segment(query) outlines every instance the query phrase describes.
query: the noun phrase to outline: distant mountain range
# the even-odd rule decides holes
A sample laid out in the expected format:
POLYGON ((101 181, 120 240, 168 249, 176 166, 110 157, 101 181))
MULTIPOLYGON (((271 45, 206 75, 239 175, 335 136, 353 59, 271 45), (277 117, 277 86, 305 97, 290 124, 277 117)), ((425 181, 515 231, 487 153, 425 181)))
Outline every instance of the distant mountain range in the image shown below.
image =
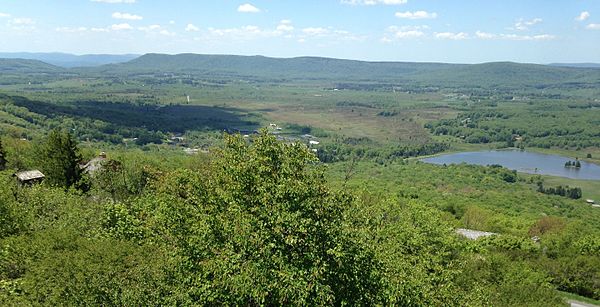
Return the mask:
POLYGON ((548 65, 551 65, 549 66, 566 67, 585 68, 600 68, 600 63, 553 63, 548 65))
POLYGON ((20 59, 37 60, 45 62, 49 64, 66 68, 79 67, 91 67, 126 62, 139 57, 139 55, 131 54, 117 55, 99 54, 77 55, 62 53, 34 53, 21 52, 17 53, 0 53, 0 58, 11 59, 20 59))
MULTIPOLYGON (((337 84, 349 83, 409 85, 439 87, 502 89, 563 87, 578 87, 597 88, 600 84, 600 69, 589 69, 597 64, 560 64, 544 65, 507 62, 497 62, 477 64, 416 63, 410 62, 372 62, 315 57, 275 58, 254 56, 184 54, 174 55, 158 54, 111 56, 113 55, 97 55, 77 56, 61 54, 10 54, 15 57, 22 55, 35 55, 40 59, 45 56, 46 61, 38 60, 18 60, 0 59, 0 71, 19 73, 53 72, 86 76, 108 76, 121 77, 178 75, 198 78, 278 82, 295 80, 310 81, 324 81, 337 84), (87 67, 82 67, 81 63, 87 63, 87 67), (77 66, 78 68, 63 68, 77 66)), ((0 53, 0 57, 7 55, 0 53)))
POLYGON ((339 82, 350 82, 354 81, 408 83, 423 85, 458 87, 466 86, 499 87, 509 87, 513 88, 522 86, 539 87, 551 86, 555 84, 592 84, 596 85, 600 83, 600 70, 532 64, 525 64, 509 62, 497 62, 477 64, 414 63, 410 62, 372 62, 314 57, 282 58, 273 58, 257 56, 210 55, 190 54, 169 55, 161 54, 147 54, 125 63, 102 66, 93 69, 98 72, 123 74, 128 73, 169 73, 189 75, 238 77, 242 78, 265 78, 273 80, 327 80, 339 82))

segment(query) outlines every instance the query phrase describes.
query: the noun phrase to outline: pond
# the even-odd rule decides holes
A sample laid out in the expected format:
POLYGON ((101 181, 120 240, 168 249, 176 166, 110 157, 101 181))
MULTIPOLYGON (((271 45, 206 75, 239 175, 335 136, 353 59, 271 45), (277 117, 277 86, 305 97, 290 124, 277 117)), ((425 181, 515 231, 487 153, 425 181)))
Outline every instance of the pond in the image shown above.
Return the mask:
POLYGON ((600 166, 589 162, 581 161, 581 168, 568 168, 564 166, 567 161, 573 161, 576 159, 562 156, 537 153, 518 150, 500 150, 496 151, 485 151, 456 153, 443 155, 423 159, 420 161, 436 164, 458 164, 463 163, 481 165, 487 165, 498 164, 510 169, 525 173, 557 176, 575 179, 594 180, 600 180, 600 166))

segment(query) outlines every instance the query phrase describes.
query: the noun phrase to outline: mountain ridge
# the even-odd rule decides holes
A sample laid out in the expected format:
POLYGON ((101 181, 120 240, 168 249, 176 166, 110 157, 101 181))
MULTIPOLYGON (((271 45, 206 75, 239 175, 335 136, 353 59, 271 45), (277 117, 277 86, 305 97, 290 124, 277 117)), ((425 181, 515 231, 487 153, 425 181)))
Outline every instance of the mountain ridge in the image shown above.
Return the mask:
POLYGON ((276 58, 261 56, 219 55, 185 53, 174 55, 149 53, 121 63, 113 63, 92 67, 65 68, 32 60, 3 59, 0 63, 0 70, 16 73, 61 72, 83 76, 100 76, 129 77, 165 74, 182 77, 207 78, 215 79, 280 82, 289 81, 322 81, 335 84, 361 82, 359 83, 429 86, 437 87, 492 88, 516 89, 522 87, 537 88, 574 86, 593 87, 600 86, 600 69, 510 62, 493 62, 477 64, 457 64, 426 62, 374 62, 309 56, 290 58, 276 58))
POLYGON ((141 56, 134 54, 88 54, 78 55, 66 53, 54 52, 45 53, 25 52, 11 52, 7 53, 0 53, 0 58, 11 59, 19 59, 38 60, 57 66, 65 68, 84 67, 94 67, 109 64, 126 62, 141 56))

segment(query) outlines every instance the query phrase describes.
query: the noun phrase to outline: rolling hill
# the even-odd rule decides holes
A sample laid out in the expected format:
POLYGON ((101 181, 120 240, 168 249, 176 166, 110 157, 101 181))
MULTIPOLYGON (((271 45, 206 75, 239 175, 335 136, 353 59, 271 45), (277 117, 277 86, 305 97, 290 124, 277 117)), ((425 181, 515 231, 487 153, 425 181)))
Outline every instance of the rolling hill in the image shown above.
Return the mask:
POLYGON ((574 86, 581 88, 597 88, 600 84, 600 69, 504 62, 473 64, 418 63, 410 62, 372 62, 315 57, 275 58, 259 56, 213 55, 189 54, 170 55, 160 54, 147 54, 124 63, 110 64, 93 67, 82 67, 67 69, 35 60, 9 59, 0 60, 0 71, 16 74, 47 73, 60 72, 82 76, 135 78, 141 76, 171 75, 189 78, 280 82, 297 81, 321 81, 338 84, 349 83, 392 84, 427 87, 507 89, 528 88, 570 88, 574 86))
POLYGON ((276 79, 333 79, 337 78, 358 80, 367 79, 392 79, 417 72, 432 71, 453 66, 452 64, 434 63, 384 62, 371 62, 314 57, 282 58, 273 58, 261 56, 215 55, 183 54, 175 55, 153 54, 147 54, 126 63, 104 66, 93 70, 110 73, 121 72, 129 72, 152 73, 156 72, 188 74, 193 75, 220 75, 246 77, 256 77, 276 79))
POLYGON ((62 68, 40 61, 36 60, 20 59, 8 59, 0 58, 0 72, 5 73, 50 73, 59 72, 63 70, 62 68))
POLYGON ((109 64, 120 63, 129 61, 139 56, 139 55, 130 54, 120 55, 97 54, 77 55, 62 53, 36 53, 21 52, 17 53, 0 53, 0 58, 15 59, 21 59, 38 60, 57 66, 66 68, 79 67, 88 67, 99 66, 109 64))
POLYGON ((572 67, 560 67, 545 65, 500 62, 477 64, 415 63, 409 62, 371 62, 313 57, 283 58, 272 58, 260 56, 210 55, 188 54, 170 55, 158 54, 147 54, 126 63, 101 66, 93 69, 96 73, 121 74, 168 73, 209 77, 252 78, 278 80, 327 80, 337 82, 354 82, 358 81, 407 83, 425 85, 455 87, 514 87, 519 86, 544 88, 543 87, 574 83, 591 86, 600 84, 600 70, 572 67))

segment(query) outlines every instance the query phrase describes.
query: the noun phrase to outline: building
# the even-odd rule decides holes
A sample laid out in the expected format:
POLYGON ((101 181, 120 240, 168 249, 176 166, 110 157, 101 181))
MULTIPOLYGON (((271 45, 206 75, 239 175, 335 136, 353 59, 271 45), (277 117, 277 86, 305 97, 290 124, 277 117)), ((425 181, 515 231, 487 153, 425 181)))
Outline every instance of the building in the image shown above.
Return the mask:
POLYGON ((592 205, 595 204, 595 201, 591 199, 586 199, 586 201, 587 203, 592 205))
POLYGON ((28 171, 18 172, 12 176, 16 177, 20 184, 25 185, 30 185, 34 184, 41 183, 45 177, 43 173, 38 170, 32 170, 28 171))

